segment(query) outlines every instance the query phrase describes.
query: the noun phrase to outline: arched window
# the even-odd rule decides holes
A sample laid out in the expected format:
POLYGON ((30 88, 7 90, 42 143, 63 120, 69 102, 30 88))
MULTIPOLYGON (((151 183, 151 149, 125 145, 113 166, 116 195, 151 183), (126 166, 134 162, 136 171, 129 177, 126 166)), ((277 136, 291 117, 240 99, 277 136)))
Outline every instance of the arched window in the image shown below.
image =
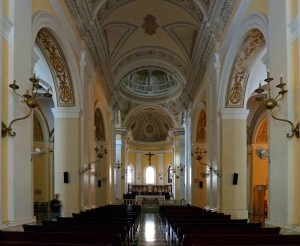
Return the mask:
POLYGON ((129 164, 128 165, 126 170, 127 174, 127 182, 128 184, 132 184, 133 183, 134 175, 133 166, 129 164))
POLYGON ((168 168, 168 183, 172 183, 172 167, 171 164, 168 168))
POLYGON ((145 174, 146 180, 146 184, 155 184, 155 169, 152 167, 150 166, 146 168, 146 176, 145 174))

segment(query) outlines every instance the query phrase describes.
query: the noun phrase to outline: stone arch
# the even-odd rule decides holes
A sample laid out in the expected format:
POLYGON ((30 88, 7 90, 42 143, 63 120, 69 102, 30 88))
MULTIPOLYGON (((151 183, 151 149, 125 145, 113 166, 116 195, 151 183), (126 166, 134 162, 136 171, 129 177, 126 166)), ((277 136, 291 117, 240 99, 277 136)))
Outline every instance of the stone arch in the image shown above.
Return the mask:
POLYGON ((219 109, 230 108, 246 108, 245 94, 247 87, 247 80, 249 75, 249 71, 257 55, 266 47, 268 47, 268 24, 266 16, 260 13, 255 13, 244 19, 236 28, 238 30, 232 30, 233 35, 227 37, 228 41, 223 43, 230 42, 224 64, 220 80, 220 89, 218 93, 218 101, 219 109))
POLYGON ((70 73, 69 68, 63 53, 56 39, 52 34, 51 31, 43 27, 38 33, 36 38, 36 42, 38 46, 42 52, 46 60, 51 71, 54 82, 57 98, 56 96, 57 101, 56 104, 61 107, 66 106, 75 106, 75 102, 72 78, 70 73))
POLYGON ((54 85, 53 84, 57 97, 55 104, 56 107, 71 107, 82 108, 82 96, 79 90, 80 86, 80 75, 77 67, 77 63, 74 51, 80 52, 80 48, 76 43, 76 41, 72 40, 71 32, 64 32, 61 28, 61 24, 55 17, 48 13, 42 12, 38 12, 33 15, 32 28, 33 45, 37 44, 41 50, 46 59, 52 74, 54 85), (74 49, 71 49, 73 45, 74 49))

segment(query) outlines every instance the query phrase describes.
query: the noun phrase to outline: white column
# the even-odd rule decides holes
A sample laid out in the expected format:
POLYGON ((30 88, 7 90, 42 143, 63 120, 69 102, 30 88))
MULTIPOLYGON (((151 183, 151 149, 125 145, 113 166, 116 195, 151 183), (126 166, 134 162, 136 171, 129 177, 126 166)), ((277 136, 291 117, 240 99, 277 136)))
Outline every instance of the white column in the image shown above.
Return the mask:
POLYGON ((192 150, 191 141, 192 143, 191 136, 191 119, 189 115, 187 114, 184 119, 185 135, 185 182, 185 200, 188 201, 186 202, 191 204, 192 202, 192 194, 193 186, 192 188, 193 183, 192 178, 193 180, 192 173, 192 163, 191 156, 192 150))
MULTIPOLYGON (((15 137, 8 136, 3 140, 1 148, 7 150, 6 154, 5 152, 7 167, 1 169, 7 173, 2 174, 2 184, 6 194, 2 194, 2 199, 1 206, 3 206, 2 214, 4 219, 9 225, 13 226, 34 221, 33 212, 33 194, 31 154, 32 144, 32 117, 16 122, 12 125, 13 131, 17 133, 15 137)), ((11 22, 13 27, 8 39, 8 59, 9 63, 7 64, 8 80, 2 83, 7 83, 6 88, 15 79, 20 87, 19 92, 24 95, 26 89, 32 86, 27 79, 32 76, 31 63, 32 38, 31 29, 31 1, 17 1, 13 0, 7 2, 9 10, 9 15, 8 17, 11 22)), ((3 116, 8 120, 4 123, 8 124, 11 120, 25 116, 29 110, 27 106, 21 103, 21 98, 12 93, 12 89, 8 89, 8 101, 6 101, 8 115, 3 116)))
POLYGON ((136 176, 135 181, 136 181, 135 183, 139 185, 143 184, 142 183, 142 172, 141 167, 142 153, 138 153, 137 151, 136 156, 136 173, 135 178, 136 176))
POLYGON ((165 178, 166 171, 164 167, 164 153, 159 153, 157 154, 158 156, 159 167, 158 174, 161 174, 161 176, 157 175, 158 179, 158 184, 161 185, 163 184, 166 177, 165 178))
MULTIPOLYGON (((120 199, 122 198, 121 189, 121 168, 124 168, 122 167, 119 169, 115 168, 115 198, 119 198, 120 199)), ((123 140, 119 139, 117 140, 116 141, 116 161, 115 163, 119 162, 121 165, 122 161, 122 141, 123 140)))
POLYGON ((175 199, 185 199, 185 171, 181 172, 179 170, 180 164, 185 166, 185 144, 184 140, 185 138, 184 133, 184 129, 179 128, 181 129, 174 129, 173 132, 174 136, 173 137, 173 149, 174 163, 173 165, 176 171, 176 175, 174 175, 173 180, 173 187, 175 199))
MULTIPOLYGON (((286 122, 282 122, 269 117, 269 141, 270 159, 268 185, 268 199, 269 203, 267 224, 276 225, 285 228, 299 226, 300 193, 299 189, 300 183, 299 175, 300 170, 299 159, 299 139, 293 138, 289 139, 285 135, 291 131, 290 125, 286 122)), ((295 54, 297 50, 299 56, 299 35, 298 38, 298 43, 291 40, 289 36, 289 28, 292 15, 291 10, 291 5, 292 1, 269 1, 269 38, 270 42, 268 48, 270 76, 275 79, 271 84, 271 91, 275 96, 278 90, 275 85, 279 83, 279 79, 281 74, 283 75, 283 81, 287 84, 285 88, 288 92, 283 100, 279 101, 279 106, 272 111, 276 117, 290 120, 295 124, 299 119, 299 63, 299 58, 295 54)), ((299 19, 299 1, 296 1, 298 5, 298 15, 295 19, 299 19)))
MULTIPOLYGON (((229 109, 221 111, 222 118, 221 123, 222 140, 221 145, 222 154, 221 158, 222 168, 221 186, 222 192, 221 211, 227 214, 231 214, 232 218, 248 218, 247 201, 247 122, 248 110, 240 109, 229 109), (238 173, 238 182, 235 186, 233 183, 233 174, 238 173)), ((211 174, 212 177, 217 178, 215 174, 211 174)))
POLYGON ((54 132, 54 192, 60 194, 63 205, 63 209, 62 214, 65 216, 71 216, 73 212, 78 212, 80 209, 80 192, 81 186, 79 173, 81 156, 80 146, 80 110, 69 108, 56 108, 52 110, 55 119, 54 126, 55 131, 54 132), (69 179, 69 183, 64 183, 64 172, 68 172, 69 179))
MULTIPOLYGON (((2 67, 3 61, 2 39, 4 35, 3 27, 4 23, 3 16, 3 0, 0 0, 0 95, 3 95, 2 89, 3 73, 2 67)), ((4 211, 3 205, 2 194, 2 185, 0 182, 0 211, 4 211)), ((3 166, 2 151, 2 141, 0 141, 0 169, 1 171, 3 166)), ((2 117, 2 110, 3 104, 1 101, 0 112, 0 122, 4 121, 3 120, 2 117)), ((3 219, 2 212, 0 215, 0 228, 2 227, 3 219)), ((0 174, 2 177, 2 173, 0 170, 0 174)))

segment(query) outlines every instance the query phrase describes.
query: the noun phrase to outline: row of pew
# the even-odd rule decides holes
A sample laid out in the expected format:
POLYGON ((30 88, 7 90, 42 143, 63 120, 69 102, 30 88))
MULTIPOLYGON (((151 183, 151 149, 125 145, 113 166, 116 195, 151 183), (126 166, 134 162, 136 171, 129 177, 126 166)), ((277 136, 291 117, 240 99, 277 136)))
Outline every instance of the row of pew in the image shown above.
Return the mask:
POLYGON ((44 220, 41 225, 25 224, 23 226, 24 231, 0 231, 0 245, 17 245, 22 246, 26 245, 30 246, 39 245, 45 246, 49 245, 60 246, 105 246, 127 246, 132 242, 140 221, 141 213, 141 206, 137 205, 108 205, 73 214, 72 217, 58 217, 56 221, 44 220))
POLYGON ((280 227, 262 227, 262 223, 249 223, 247 219, 232 219, 231 216, 223 213, 208 211, 199 207, 187 206, 160 206, 159 209, 160 222, 162 231, 171 245, 185 246, 210 245, 300 245, 300 235, 284 235, 280 234, 280 227))

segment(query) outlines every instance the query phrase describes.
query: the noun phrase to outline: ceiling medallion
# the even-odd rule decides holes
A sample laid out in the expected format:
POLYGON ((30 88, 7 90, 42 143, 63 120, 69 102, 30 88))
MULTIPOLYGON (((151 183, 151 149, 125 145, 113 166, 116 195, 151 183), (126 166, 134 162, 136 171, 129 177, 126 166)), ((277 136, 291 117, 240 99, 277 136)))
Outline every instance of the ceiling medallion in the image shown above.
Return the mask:
POLYGON ((149 14, 148 15, 144 17, 144 21, 142 26, 140 27, 143 27, 145 31, 148 35, 152 35, 156 33, 156 29, 157 30, 159 26, 156 21, 156 17, 152 16, 154 15, 149 14))

